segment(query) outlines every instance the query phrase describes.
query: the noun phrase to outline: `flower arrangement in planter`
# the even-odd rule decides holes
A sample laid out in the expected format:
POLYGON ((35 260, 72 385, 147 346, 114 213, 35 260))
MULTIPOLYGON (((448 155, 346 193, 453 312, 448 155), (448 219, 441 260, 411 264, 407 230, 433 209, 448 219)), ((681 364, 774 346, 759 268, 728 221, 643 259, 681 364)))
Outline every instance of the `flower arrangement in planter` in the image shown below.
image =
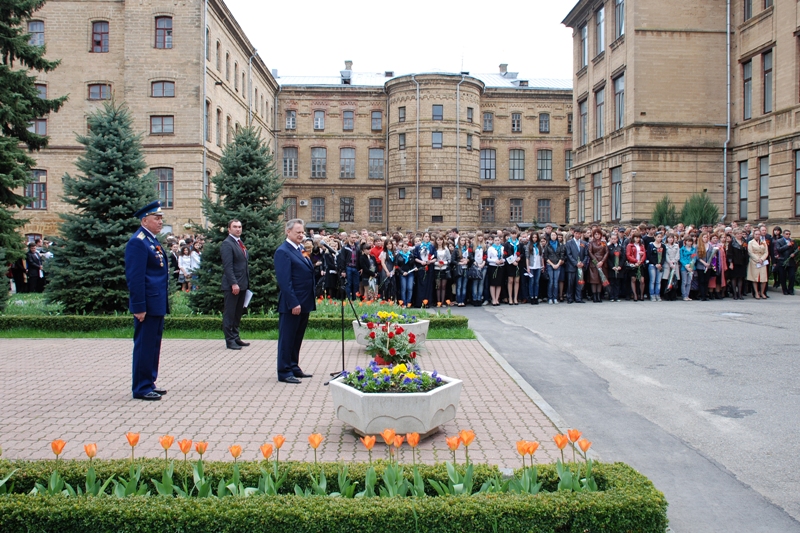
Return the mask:
POLYGON ((402 325, 392 323, 390 313, 386 313, 385 323, 381 324, 370 322, 366 323, 368 330, 366 352, 375 358, 376 364, 383 364, 394 365, 404 363, 409 364, 419 356, 416 336, 413 332, 407 331, 402 325))
POLYGON ((381 310, 375 313, 365 313, 360 316, 361 321, 366 322, 384 323, 390 321, 396 324, 400 324, 404 325, 418 322, 419 318, 415 315, 409 315, 405 313, 399 314, 393 311, 389 312, 381 310))
MULTIPOLYGON (((354 319, 352 323, 357 343, 367 346, 374 337, 371 334, 376 327, 370 328, 369 324, 380 327, 391 324, 396 325, 402 325, 402 329, 412 335, 418 345, 422 343, 427 337, 430 321, 421 319, 416 315, 411 315, 404 313, 399 314, 393 311, 385 311, 381 310, 370 314, 366 313, 361 315, 360 322, 354 319)), ((390 362, 384 356, 383 360, 390 362)))
POLYGON ((417 364, 410 368, 402 363, 392 367, 386 367, 380 368, 373 360, 367 368, 356 367, 354 372, 344 372, 342 383, 362 392, 371 393, 380 393, 427 392, 445 384, 444 380, 435 371, 431 373, 423 372, 417 364))

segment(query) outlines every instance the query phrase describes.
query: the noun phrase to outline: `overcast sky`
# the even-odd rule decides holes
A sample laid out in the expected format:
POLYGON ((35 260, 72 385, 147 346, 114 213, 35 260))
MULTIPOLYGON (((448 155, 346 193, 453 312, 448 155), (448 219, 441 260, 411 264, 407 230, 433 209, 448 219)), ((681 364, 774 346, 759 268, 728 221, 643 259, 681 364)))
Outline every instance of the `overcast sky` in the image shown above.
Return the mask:
POLYGON ((224 0, 268 67, 279 71, 279 75, 338 75, 346 60, 354 61, 353 70, 363 72, 393 71, 397 74, 430 71, 486 73, 497 72, 499 63, 507 63, 509 70, 530 78, 572 79, 572 52, 571 31, 560 23, 578 0, 493 0, 486 2, 455 2, 451 0, 407 0, 399 2, 298 0, 277 2, 258 0, 224 0))

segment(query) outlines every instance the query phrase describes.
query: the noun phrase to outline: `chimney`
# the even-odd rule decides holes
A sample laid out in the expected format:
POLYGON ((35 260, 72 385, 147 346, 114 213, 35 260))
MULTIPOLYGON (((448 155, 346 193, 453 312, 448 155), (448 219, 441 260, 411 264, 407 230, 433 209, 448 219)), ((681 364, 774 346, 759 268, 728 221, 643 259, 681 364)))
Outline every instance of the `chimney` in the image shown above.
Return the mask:
POLYGON ((390 78, 394 77, 394 71, 385 71, 384 75, 386 78, 390 78))
POLYGON ((352 70, 352 68, 353 62, 350 60, 345 60, 345 69, 348 70, 352 70))
POLYGON ((499 67, 500 74, 504 75, 508 72, 507 71, 508 64, 502 63, 504 64, 500 64, 499 67))
POLYGON ((278 69, 272 69, 272 74, 273 78, 279 78, 278 71, 278 69))

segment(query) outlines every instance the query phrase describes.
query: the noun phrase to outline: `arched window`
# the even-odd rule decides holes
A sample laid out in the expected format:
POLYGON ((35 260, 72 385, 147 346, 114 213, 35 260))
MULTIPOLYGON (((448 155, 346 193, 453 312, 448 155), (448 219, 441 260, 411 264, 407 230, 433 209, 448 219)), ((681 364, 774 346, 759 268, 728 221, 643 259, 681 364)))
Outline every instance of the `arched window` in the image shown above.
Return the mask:
POLYGON ((239 69, 238 62, 234 62, 234 88, 237 92, 239 88, 238 81, 239 69))
POLYGON ((230 81, 230 54, 226 52, 225 61, 225 73, 226 81, 230 81))
POLYGON ((216 69, 221 72, 221 63, 222 59, 221 56, 221 43, 217 40, 216 47, 216 69))
POLYGON ((221 146, 222 142, 222 126, 223 128, 222 110, 217 108, 216 115, 216 142, 217 146, 221 146))
POLYGON ((173 42, 173 24, 172 17, 164 16, 156 17, 155 22, 155 48, 160 49, 171 49, 173 42))
POLYGON ((109 50, 109 23, 106 21, 97 21, 92 23, 92 53, 107 53, 109 50))

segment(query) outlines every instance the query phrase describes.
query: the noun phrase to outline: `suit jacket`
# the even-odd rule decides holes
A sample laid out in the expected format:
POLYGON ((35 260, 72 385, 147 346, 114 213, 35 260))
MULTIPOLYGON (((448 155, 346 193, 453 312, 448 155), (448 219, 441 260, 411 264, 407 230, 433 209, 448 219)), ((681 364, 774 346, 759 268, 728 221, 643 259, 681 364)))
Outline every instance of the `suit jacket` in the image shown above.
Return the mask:
POLYGON ((39 271, 42 270, 42 262, 40 254, 37 252, 33 252, 27 251, 26 258, 27 268, 29 276, 39 277, 39 271))
MULTIPOLYGON (((349 247, 345 246, 339 252, 336 258, 337 266, 340 272, 344 272, 347 266, 349 266, 352 258, 353 252, 349 247)), ((358 268, 358 261, 356 258, 356 263, 355 268, 358 268)), ((355 253, 357 254, 360 252, 356 251, 355 253)), ((356 257, 358 258, 358 254, 356 257)))
POLYGON ((144 312, 154 316, 165 316, 169 311, 169 264, 167 256, 157 240, 144 229, 139 227, 127 243, 125 251, 125 267, 127 284, 130 294, 129 309, 132 314, 144 312))
POLYGON ((293 308, 301 305, 301 313, 308 313, 316 309, 316 304, 314 288, 314 270, 312 264, 295 248, 285 240, 275 252, 274 261, 277 282, 280 292, 278 306, 278 313, 290 313, 293 308))
POLYGON ((223 291, 231 290, 233 285, 238 285, 241 291, 246 291, 249 287, 249 275, 248 258, 237 242, 232 236, 228 236, 220 245, 220 253, 222 261, 223 273, 221 287, 223 291))
POLYGON ((570 239, 565 245, 566 251, 566 259, 565 264, 567 272, 577 272, 577 263, 581 262, 586 266, 588 259, 588 248, 582 240, 577 244, 574 239, 570 239))

